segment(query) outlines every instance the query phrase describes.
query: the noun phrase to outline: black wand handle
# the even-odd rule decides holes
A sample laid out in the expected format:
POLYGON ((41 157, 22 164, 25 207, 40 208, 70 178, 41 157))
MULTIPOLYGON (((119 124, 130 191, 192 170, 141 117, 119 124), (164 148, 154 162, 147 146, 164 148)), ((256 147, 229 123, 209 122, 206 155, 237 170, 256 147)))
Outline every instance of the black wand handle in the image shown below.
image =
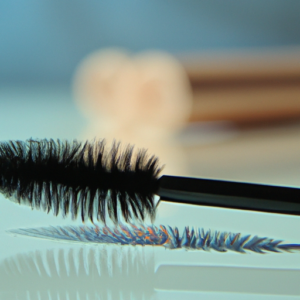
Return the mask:
POLYGON ((165 200, 180 203, 185 203, 199 205, 220 207, 256 211, 296 215, 300 215, 300 188, 295 188, 274 186, 226 181, 172 176, 162 176, 159 180, 159 188, 157 194, 160 196, 161 200, 165 200))

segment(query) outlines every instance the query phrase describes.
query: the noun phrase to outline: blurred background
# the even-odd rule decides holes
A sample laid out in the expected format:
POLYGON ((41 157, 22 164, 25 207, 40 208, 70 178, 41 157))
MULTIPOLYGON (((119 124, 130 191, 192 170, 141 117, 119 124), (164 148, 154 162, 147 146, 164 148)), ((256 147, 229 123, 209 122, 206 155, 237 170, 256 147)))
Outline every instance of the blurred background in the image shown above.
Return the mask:
POLYGON ((156 1, 144 2, 130 1, 59 1, 43 2, 18 0, 0 2, 0 139, 56 138, 79 139, 106 138, 109 144, 113 138, 142 147, 149 148, 149 152, 158 155, 165 166, 164 173, 178 174, 203 177, 300 186, 300 5, 299 1, 203 1, 156 1))
MULTIPOLYGON (((38 138, 85 139, 106 138, 109 145, 113 139, 149 149, 149 153, 158 155, 165 167, 162 173, 300 187, 300 0, 206 1, 193 0, 177 1, 116 1, 66 0, 62 1, 2 0, 0 4, 0 140, 38 138)), ((170 252, 164 249, 130 247, 128 254, 123 247, 64 243, 19 237, 7 234, 6 230, 13 228, 69 224, 70 220, 12 204, 0 194, 0 230, 1 244, 0 255, 1 299, 51 299, 59 299, 71 299, 77 289, 77 299, 93 299, 95 291, 108 299, 119 299, 119 293, 136 293, 138 299, 152 299, 157 268, 162 264, 169 265, 198 266, 198 271, 203 274, 203 266, 212 266, 214 282, 212 290, 194 281, 195 293, 188 293, 192 286, 188 284, 185 291, 155 290, 158 299, 200 299, 215 299, 223 292, 223 299, 250 299, 249 293, 257 294, 255 299, 270 299, 267 294, 277 294, 276 300, 299 295, 299 261, 297 254, 244 255, 186 251, 170 252), (150 261, 131 263, 125 272, 114 262, 126 263, 131 257, 148 257, 150 261), (239 276, 232 276, 232 266, 238 267, 239 276), (223 266, 226 273, 219 272, 216 266, 223 266), (48 274, 43 273, 44 260, 48 274), (276 274, 284 274, 271 282, 276 274)), ((187 225, 209 229, 272 237, 299 244, 299 230, 290 230, 299 227, 298 217, 175 204, 163 202, 159 205, 157 222, 182 228, 187 225)), ((179 274, 188 281, 196 277, 188 269, 179 274)))

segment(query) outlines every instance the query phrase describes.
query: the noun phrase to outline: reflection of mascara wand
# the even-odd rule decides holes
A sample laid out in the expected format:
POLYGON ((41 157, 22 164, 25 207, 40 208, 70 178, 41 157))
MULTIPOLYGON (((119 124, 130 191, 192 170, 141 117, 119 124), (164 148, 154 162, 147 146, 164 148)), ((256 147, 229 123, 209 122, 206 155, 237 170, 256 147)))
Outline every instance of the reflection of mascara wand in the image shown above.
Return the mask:
MULTIPOLYGON (((81 247, 78 252, 75 248, 68 250, 48 250, 44 253, 38 251, 26 254, 20 254, 4 260, 0 263, 0 299, 10 300, 35 299, 96 299, 153 299, 154 294, 164 291, 163 298, 173 298, 167 292, 218 292, 234 293, 280 295, 299 295, 299 270, 268 268, 261 268, 238 266, 203 265, 167 264, 169 262, 159 263, 154 255, 147 254, 142 251, 131 251, 134 249, 109 249, 105 247, 85 247, 85 252, 81 247), (274 281, 280 283, 274 285, 274 281)), ((186 294, 184 298, 189 300, 189 294, 186 294)))
POLYGON ((143 252, 139 251, 118 251, 121 249, 110 249, 93 247, 86 249, 81 248, 61 249, 55 249, 44 251, 37 251, 24 254, 18 254, 12 257, 7 258, 0 263, 0 298, 4 300, 39 299, 64 299, 68 300, 75 299, 152 299, 151 297, 154 293, 154 264, 152 255, 145 256, 143 252))
POLYGON ((147 157, 145 150, 139 150, 133 159, 133 147, 129 146, 122 152, 119 144, 114 143, 110 151, 106 153, 104 141, 83 144, 76 141, 71 143, 49 140, 28 140, 27 142, 13 141, 0 143, 0 190, 8 197, 13 197, 21 204, 28 204, 33 208, 42 208, 48 212, 53 209, 55 216, 61 210, 65 216, 70 210, 74 219, 80 209, 82 221, 87 215, 92 221, 94 217, 105 222, 106 210, 113 221, 118 221, 118 206, 126 222, 131 218, 138 218, 143 220, 146 214, 155 217, 154 195, 158 195, 163 200, 184 203, 268 212, 300 215, 300 189, 292 188, 213 180, 167 176, 158 177, 160 170, 157 157, 147 157))

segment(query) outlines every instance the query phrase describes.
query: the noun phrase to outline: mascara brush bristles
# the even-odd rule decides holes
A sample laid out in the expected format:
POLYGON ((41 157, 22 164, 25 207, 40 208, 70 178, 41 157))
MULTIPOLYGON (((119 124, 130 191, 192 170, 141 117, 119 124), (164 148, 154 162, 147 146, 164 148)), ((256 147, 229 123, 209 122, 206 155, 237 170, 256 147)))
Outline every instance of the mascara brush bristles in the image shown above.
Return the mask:
POLYGON ((65 216, 70 212, 74 220, 79 213, 83 222, 88 218, 92 221, 96 217, 98 221, 106 222, 106 214, 116 223, 119 219, 119 209, 126 222, 132 218, 143 220, 148 215, 153 219, 155 214, 154 195, 158 187, 158 176, 161 170, 158 164, 158 158, 153 156, 149 158, 145 150, 140 150, 135 153, 133 146, 128 145, 123 151, 120 143, 113 142, 110 152, 106 150, 105 140, 81 143, 75 140, 72 142, 49 139, 37 140, 30 139, 25 142, 21 141, 0 142, 0 190, 6 197, 13 198, 20 204, 26 204, 38 209, 43 208, 48 214, 51 210, 56 216, 60 212, 65 216))

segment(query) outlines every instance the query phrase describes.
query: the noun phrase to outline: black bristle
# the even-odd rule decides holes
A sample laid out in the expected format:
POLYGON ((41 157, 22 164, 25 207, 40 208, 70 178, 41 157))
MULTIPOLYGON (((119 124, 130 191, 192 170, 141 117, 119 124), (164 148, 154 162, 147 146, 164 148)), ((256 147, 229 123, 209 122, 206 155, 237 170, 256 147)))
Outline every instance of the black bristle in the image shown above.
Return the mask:
POLYGON ((158 175, 161 170, 158 165, 158 159, 154 157, 147 158, 146 150, 139 150, 134 158, 134 150, 132 146, 127 146, 124 150, 120 150, 120 143, 114 143, 109 151, 105 151, 105 141, 79 143, 75 139, 73 142, 48 140, 42 140, 12 141, 0 143, 0 190, 5 196, 15 198, 19 204, 28 204, 33 208, 42 208, 47 212, 52 211, 56 216, 60 211, 64 216, 71 212, 73 220, 79 213, 83 222, 88 217, 92 222, 95 218, 100 221, 105 222, 106 209, 112 221, 118 222, 118 206, 126 222, 134 217, 143 220, 146 215, 154 216, 155 209, 153 199, 158 187, 158 175))

